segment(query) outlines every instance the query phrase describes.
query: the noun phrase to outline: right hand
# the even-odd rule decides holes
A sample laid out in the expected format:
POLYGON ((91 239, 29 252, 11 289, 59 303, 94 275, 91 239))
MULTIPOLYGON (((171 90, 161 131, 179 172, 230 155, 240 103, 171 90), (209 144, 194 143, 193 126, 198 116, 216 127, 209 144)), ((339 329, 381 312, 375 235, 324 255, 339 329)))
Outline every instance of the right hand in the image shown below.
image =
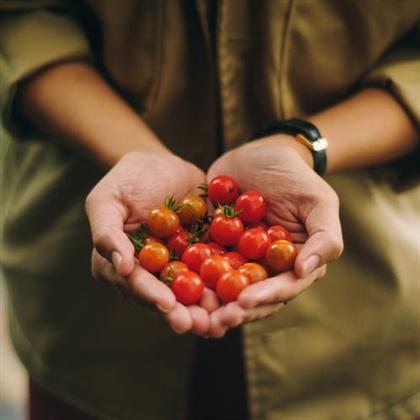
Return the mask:
POLYGON ((206 334, 209 324, 209 313, 217 307, 217 300, 212 291, 206 290, 201 304, 187 307, 177 302, 170 288, 140 266, 134 258, 134 247, 125 232, 138 225, 146 219, 149 211, 155 207, 161 206, 167 196, 174 195, 176 199, 181 199, 205 181, 205 174, 194 165, 168 152, 153 153, 149 152, 130 152, 121 159, 94 188, 89 194, 86 201, 86 209, 91 229, 94 248, 92 256, 92 273, 94 277, 125 288, 133 295, 154 305, 161 311, 174 331, 181 333, 191 330, 198 334, 206 334))

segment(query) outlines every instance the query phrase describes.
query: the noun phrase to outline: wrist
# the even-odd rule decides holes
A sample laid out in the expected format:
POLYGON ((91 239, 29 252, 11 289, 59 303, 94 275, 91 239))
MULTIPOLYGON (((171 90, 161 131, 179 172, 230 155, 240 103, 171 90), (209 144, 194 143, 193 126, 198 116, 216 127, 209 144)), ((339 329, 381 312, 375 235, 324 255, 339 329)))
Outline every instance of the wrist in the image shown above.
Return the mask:
POLYGON ((109 135, 101 139, 101 142, 96 141, 89 144, 93 146, 97 144, 97 148, 92 149, 91 152, 93 159, 109 169, 113 166, 124 156, 131 153, 137 153, 172 154, 169 149, 152 134, 143 131, 137 132, 128 132, 124 134, 113 134, 111 139, 109 135))
MULTIPOLYGON (((304 146, 312 154, 312 165, 308 165, 319 175, 322 176, 326 173, 327 167, 327 159, 326 150, 328 146, 328 141, 321 134, 316 126, 308 121, 295 118, 286 120, 269 122, 259 133, 255 134, 257 138, 280 134, 291 136, 298 143, 304 146)), ((306 155, 301 155, 304 160, 308 163, 306 159, 306 155)), ((297 148, 296 151, 301 152, 301 149, 297 148)))
POLYGON ((258 143, 275 148, 281 148, 283 152, 285 148, 290 150, 298 155, 304 162, 307 165, 313 170, 313 158, 311 153, 309 149, 302 144, 297 141, 292 135, 284 134, 274 134, 263 138, 259 140, 255 140, 255 143, 259 142, 258 143))

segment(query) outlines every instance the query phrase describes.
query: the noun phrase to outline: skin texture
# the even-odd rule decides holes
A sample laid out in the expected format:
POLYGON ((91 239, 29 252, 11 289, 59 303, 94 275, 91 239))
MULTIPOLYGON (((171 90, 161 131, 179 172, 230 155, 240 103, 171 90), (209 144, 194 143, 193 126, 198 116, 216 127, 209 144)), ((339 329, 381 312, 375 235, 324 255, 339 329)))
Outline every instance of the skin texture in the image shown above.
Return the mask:
MULTIPOLYGON (((207 181, 221 174, 233 176, 243 190, 261 191, 269 204, 268 223, 284 225, 291 233, 294 241, 302 244, 293 270, 255 284, 242 292, 237 301, 220 308, 214 293, 206 288, 201 302, 188 308, 176 302, 172 292, 161 282, 134 262, 132 246, 123 231, 143 221, 152 207, 162 205, 162 199, 171 193, 181 199, 206 179, 199 169, 171 154, 141 119, 104 80, 92 65, 82 62, 68 62, 43 69, 18 87, 17 110, 38 128, 85 154, 99 164, 110 170, 87 197, 86 206, 93 237, 92 272, 94 277, 122 285, 135 296, 152 303, 164 313, 167 321, 173 330, 180 333, 188 331, 212 337, 222 337, 229 328, 269 316, 283 307, 285 302, 300 294, 325 273, 325 264, 338 258, 343 248, 338 211, 339 205, 337 196, 327 183, 312 170, 312 156, 306 148, 287 135, 275 135, 246 144, 221 156, 208 170, 207 181)), ((418 135, 414 125, 398 102, 386 91, 371 88, 360 92, 310 118, 329 141, 328 158, 330 173, 389 161, 411 152, 417 147, 418 135)))

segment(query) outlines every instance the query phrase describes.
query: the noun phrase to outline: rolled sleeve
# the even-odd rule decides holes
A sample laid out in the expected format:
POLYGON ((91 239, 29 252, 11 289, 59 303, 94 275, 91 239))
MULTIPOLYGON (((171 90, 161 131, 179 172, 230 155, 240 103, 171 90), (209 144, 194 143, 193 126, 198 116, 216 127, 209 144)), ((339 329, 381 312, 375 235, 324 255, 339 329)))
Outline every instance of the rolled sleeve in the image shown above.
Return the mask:
POLYGON ((26 12, 10 12, 0 11, 0 107, 2 122, 5 128, 13 133, 13 137, 17 137, 21 132, 13 120, 12 106, 18 83, 46 66, 59 62, 80 58, 86 58, 90 56, 90 50, 88 41, 82 29, 75 19, 64 13, 45 10, 26 12))
POLYGON ((406 42, 401 43, 391 50, 385 55, 369 73, 363 82, 364 86, 374 86, 382 88, 390 92, 401 105, 407 113, 417 128, 419 141, 417 149, 410 155, 398 160, 387 166, 391 170, 387 171, 396 188, 399 189, 406 189, 420 181, 420 22, 417 26, 417 31, 413 31, 410 38, 407 38, 406 42))

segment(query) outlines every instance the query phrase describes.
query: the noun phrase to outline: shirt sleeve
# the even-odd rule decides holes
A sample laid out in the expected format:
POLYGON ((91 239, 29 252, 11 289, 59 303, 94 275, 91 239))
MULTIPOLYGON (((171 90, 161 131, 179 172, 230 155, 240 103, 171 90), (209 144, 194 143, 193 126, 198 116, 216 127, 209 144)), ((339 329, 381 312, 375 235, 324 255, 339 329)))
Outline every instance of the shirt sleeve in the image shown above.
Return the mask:
POLYGON ((11 133, 13 138, 17 138, 22 134, 13 117, 13 102, 19 82, 43 68, 58 62, 87 58, 90 56, 90 48, 87 38, 77 20, 73 18, 71 13, 66 13, 65 7, 59 7, 61 3, 65 6, 66 2, 55 2, 53 7, 44 6, 46 2, 0 1, 0 110, 2 123, 5 129, 11 133), (26 8, 21 4, 27 4, 26 8))
POLYGON ((376 65, 368 74, 363 83, 364 86, 374 86, 382 88, 390 92, 405 110, 417 128, 418 132, 418 146, 416 151, 410 155, 388 165, 388 174, 395 187, 405 189, 420 181, 420 20, 411 33, 382 57, 376 65))

